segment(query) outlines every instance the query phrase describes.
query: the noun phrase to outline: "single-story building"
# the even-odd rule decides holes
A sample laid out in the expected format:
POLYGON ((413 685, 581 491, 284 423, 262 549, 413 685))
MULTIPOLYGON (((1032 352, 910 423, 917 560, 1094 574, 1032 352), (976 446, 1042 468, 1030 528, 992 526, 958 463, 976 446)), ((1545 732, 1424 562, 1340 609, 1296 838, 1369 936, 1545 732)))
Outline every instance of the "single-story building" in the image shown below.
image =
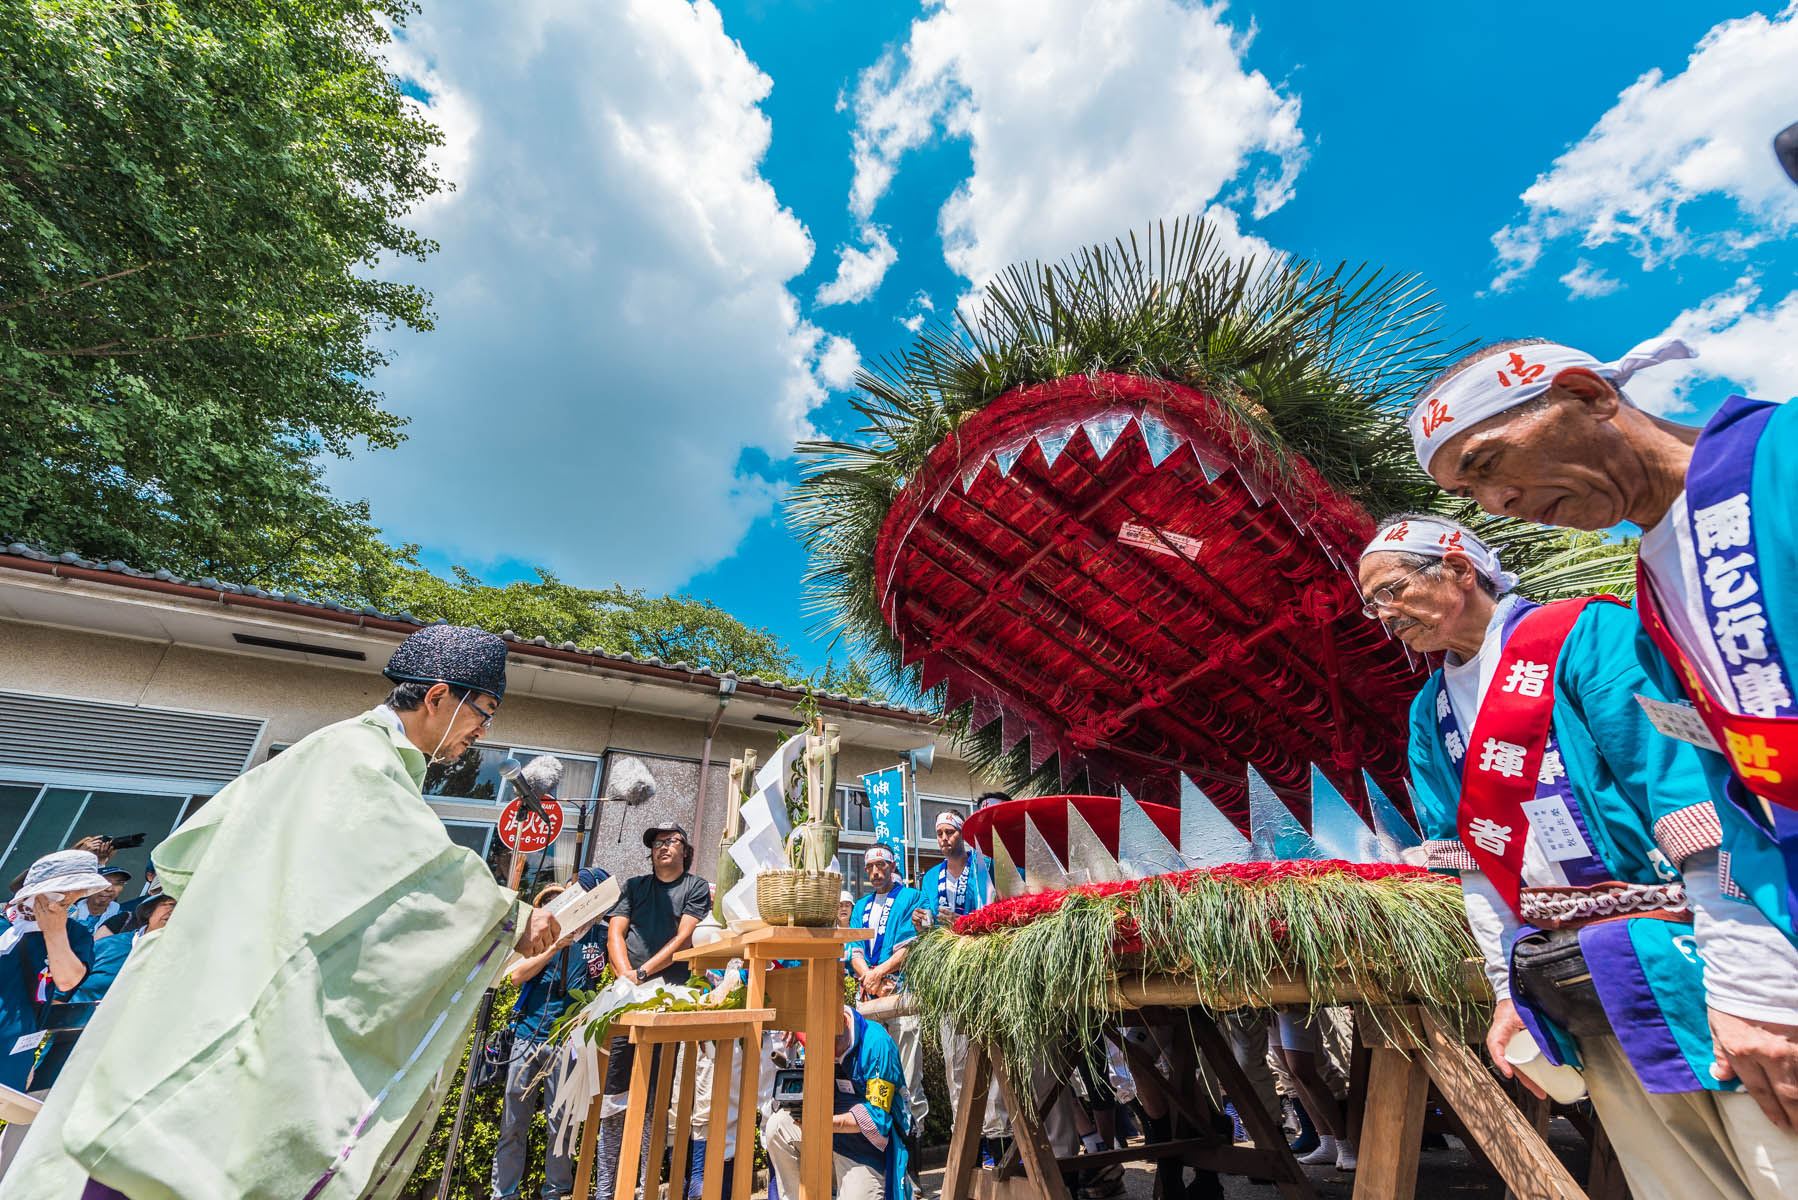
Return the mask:
MULTIPOLYGON (((0 548, 0 879, 10 880, 39 856, 89 834, 146 835, 145 844, 114 859, 141 879, 149 849, 230 780, 320 727, 375 706, 390 687, 379 672, 396 645, 421 624, 418 620, 205 580, 192 581, 64 555, 52 558, 17 543, 0 548)), ((640 833, 654 822, 677 821, 695 836, 697 873, 713 876, 723 827, 728 760, 752 746, 766 763, 782 737, 800 728, 802 693, 789 685, 506 635, 511 642, 506 700, 477 750, 427 777, 427 797, 455 840, 483 855, 502 873, 507 859, 494 830, 510 791, 496 769, 504 757, 554 753, 566 766, 559 794, 567 819, 558 842, 530 864, 534 877, 566 878, 578 861, 633 875, 647 868, 640 833), (657 784, 653 798, 637 804, 607 799, 609 778, 627 756, 640 762, 657 784)), ((919 871, 937 859, 931 827, 940 808, 968 811, 981 786, 926 712, 865 698, 817 695, 823 719, 841 725, 838 796, 845 824, 842 861, 859 893, 861 848, 872 842, 872 821, 859 776, 892 767, 909 750, 934 745, 934 769, 918 776, 923 818, 911 817, 919 871)))

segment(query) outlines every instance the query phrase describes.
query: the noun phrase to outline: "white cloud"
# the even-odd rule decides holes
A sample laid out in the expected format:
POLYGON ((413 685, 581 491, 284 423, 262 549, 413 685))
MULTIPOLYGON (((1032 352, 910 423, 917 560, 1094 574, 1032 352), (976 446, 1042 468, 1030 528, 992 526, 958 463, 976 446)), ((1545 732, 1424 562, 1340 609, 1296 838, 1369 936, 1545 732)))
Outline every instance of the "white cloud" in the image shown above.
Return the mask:
POLYGON ((840 390, 849 388, 861 366, 860 355, 850 339, 832 335, 826 342, 817 364, 817 376, 830 388, 840 390))
POLYGON ((1559 281, 1567 288, 1571 296, 1581 299, 1596 298, 1614 293, 1622 286, 1621 282, 1582 258, 1574 268, 1561 276, 1559 281))
POLYGON ((669 588, 732 553, 752 522, 770 512, 784 485, 747 463, 788 457, 827 392, 854 374, 855 347, 805 321, 788 284, 813 258, 811 237, 760 172, 772 129, 760 106, 772 84, 731 38, 708 0, 630 0, 580 5, 554 0, 478 1, 419 14, 393 52, 392 69, 430 94, 427 110, 447 134, 440 161, 458 189, 417 210, 412 221, 443 247, 425 263, 383 267, 435 293, 436 331, 395 341, 393 363, 375 378, 391 409, 412 418, 405 446, 333 469, 339 494, 368 497, 391 537, 418 540, 471 564, 509 557, 542 563, 580 580, 669 588))
POLYGON ((867 220, 888 189, 905 153, 939 136, 968 139, 974 168, 938 214, 948 265, 978 287, 1011 262, 1026 258, 1059 258, 1083 245, 1115 237, 1150 221, 1208 209, 1228 246, 1239 251, 1269 253, 1265 241, 1239 231, 1235 211, 1216 202, 1228 186, 1261 218, 1286 203, 1305 157, 1298 102, 1242 63, 1249 35, 1224 23, 1223 9, 1158 0, 926 0, 925 14, 913 23, 907 41, 862 73, 854 92, 852 214, 867 220))
POLYGON ((921 290, 913 296, 908 313, 900 322, 908 331, 915 334, 922 328, 935 306, 927 293, 921 290))
POLYGON ((1684 71, 1667 79, 1658 69, 1638 78, 1588 133, 1522 194, 1525 217, 1493 235, 1499 270, 1492 287, 1501 292, 1532 269, 1546 243, 1576 235, 1585 248, 1620 242, 1648 268, 1695 249, 1741 250, 1767 236, 1798 227, 1798 195, 1771 152, 1772 136, 1794 119, 1793 63, 1798 63, 1798 2, 1774 18, 1756 14, 1718 24, 1697 44, 1684 71), (1718 234, 1693 229, 1681 211, 1688 203, 1707 196, 1728 197, 1751 229, 1718 234))
POLYGON ((1660 336, 1683 338, 1699 355, 1695 359, 1665 364, 1633 377, 1628 386, 1630 399, 1648 411, 1663 414, 1691 412, 1690 393, 1705 381, 1726 381, 1741 393, 1763 399, 1785 401, 1798 395, 1798 290, 1789 292, 1774 305, 1760 304, 1761 289, 1754 276, 1745 276, 1732 288, 1680 313, 1660 336))
POLYGON ((897 252, 881 227, 863 223, 860 232, 864 247, 845 245, 839 248, 838 270, 835 279, 819 288, 815 300, 821 306, 860 302, 869 298, 876 291, 888 270, 897 260, 897 252))

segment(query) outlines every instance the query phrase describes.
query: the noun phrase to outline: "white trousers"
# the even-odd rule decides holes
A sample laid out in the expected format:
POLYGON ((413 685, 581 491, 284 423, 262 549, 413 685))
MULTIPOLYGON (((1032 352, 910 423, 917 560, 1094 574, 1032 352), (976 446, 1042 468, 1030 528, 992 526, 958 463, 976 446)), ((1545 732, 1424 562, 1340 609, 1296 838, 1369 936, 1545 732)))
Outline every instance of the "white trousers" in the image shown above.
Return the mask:
POLYGON ((905 1078, 909 1101, 910 1128, 916 1137, 930 1108, 922 1079, 923 1057, 921 1016, 911 1015, 896 1018, 882 1024, 896 1044, 905 1078))
MULTIPOLYGON (((969 1046, 969 1039, 957 1032, 947 1018, 940 1021, 939 1036, 945 1068, 946 1080, 952 1120, 960 1110, 960 1092, 969 1046)), ((1002 1137, 1008 1135, 1009 1127, 996 1080, 989 1081, 986 1112, 981 1133, 987 1137, 1002 1137)))
MULTIPOLYGON (((796 1200, 800 1195, 800 1150, 802 1139, 800 1124, 787 1109, 777 1107, 764 1121, 762 1131, 763 1146, 776 1177, 782 1200, 796 1200)), ((885 1181, 882 1172, 839 1153, 832 1153, 836 1200, 884 1200, 885 1181)))
POLYGON ((1635 1200, 1772 1200, 1798 1194, 1798 1135, 1773 1127, 1747 1092, 1647 1093, 1615 1037, 1580 1038, 1579 1046, 1591 1101, 1615 1149, 1635 1200))

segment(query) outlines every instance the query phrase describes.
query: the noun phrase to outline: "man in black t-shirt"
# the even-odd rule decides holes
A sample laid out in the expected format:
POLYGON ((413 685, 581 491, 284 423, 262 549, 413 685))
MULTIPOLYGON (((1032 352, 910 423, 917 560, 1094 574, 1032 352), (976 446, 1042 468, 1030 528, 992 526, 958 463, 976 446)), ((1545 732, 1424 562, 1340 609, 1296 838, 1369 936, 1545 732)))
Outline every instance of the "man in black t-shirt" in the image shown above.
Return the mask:
MULTIPOLYGON (((629 878, 608 918, 607 948, 610 967, 619 978, 638 984, 656 981, 683 985, 692 973, 686 963, 676 961, 674 955, 689 946, 695 928, 711 909, 711 889, 706 880, 689 873, 694 851, 684 828, 672 823, 645 829, 642 842, 650 851, 651 873, 629 878)), ((624 1113, 634 1055, 629 1041, 623 1036, 612 1039, 599 1130, 598 1200, 611 1200, 623 1135, 624 1113)), ((635 1188, 627 1188, 623 1195, 628 1198, 635 1188)), ((652 1059, 651 1080, 657 1065, 652 1059)))

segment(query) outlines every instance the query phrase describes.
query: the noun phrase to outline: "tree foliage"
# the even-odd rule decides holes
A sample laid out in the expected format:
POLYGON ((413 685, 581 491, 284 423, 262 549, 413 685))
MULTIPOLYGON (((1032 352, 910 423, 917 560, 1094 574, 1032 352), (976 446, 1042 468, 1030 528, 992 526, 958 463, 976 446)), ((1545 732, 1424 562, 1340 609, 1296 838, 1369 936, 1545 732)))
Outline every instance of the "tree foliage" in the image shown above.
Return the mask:
POLYGON ((406 210, 442 188, 426 157, 441 135, 406 103, 377 55, 409 9, 402 0, 22 0, 0 8, 0 455, 0 530, 93 555, 201 574, 222 563, 257 563, 354 538, 367 511, 334 501, 320 484, 317 455, 396 444, 402 422, 381 410, 366 381, 384 361, 373 336, 395 326, 429 327, 426 294, 371 275, 376 260, 423 256, 433 247, 401 223, 406 210))

